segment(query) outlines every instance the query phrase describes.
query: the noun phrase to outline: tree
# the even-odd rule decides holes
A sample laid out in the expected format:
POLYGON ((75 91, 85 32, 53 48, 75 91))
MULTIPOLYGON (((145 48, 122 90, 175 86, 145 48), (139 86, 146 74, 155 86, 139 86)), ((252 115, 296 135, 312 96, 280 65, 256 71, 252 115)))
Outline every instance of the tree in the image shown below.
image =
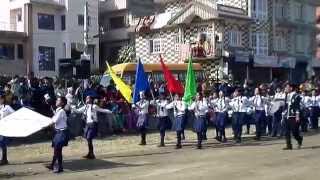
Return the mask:
POLYGON ((123 46, 119 51, 118 56, 117 63, 126 63, 133 62, 137 61, 135 59, 135 55, 134 46, 132 45, 125 45, 127 46, 123 46))

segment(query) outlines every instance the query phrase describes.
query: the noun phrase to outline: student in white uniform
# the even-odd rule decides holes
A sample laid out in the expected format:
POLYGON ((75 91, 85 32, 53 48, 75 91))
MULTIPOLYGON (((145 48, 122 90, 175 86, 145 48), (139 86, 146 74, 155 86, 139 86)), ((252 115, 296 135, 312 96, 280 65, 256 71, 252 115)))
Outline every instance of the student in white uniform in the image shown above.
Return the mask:
MULTIPOLYGON (((0 95, 0 121, 7 116, 14 112, 14 110, 8 105, 6 105, 5 99, 5 95, 0 95)), ((7 137, 1 136, 0 137, 0 146, 2 150, 2 159, 1 157, 0 165, 6 165, 8 164, 7 155, 7 147, 8 141, 9 141, 7 137)))
POLYGON ((171 121, 168 115, 168 111, 167 107, 169 103, 169 102, 166 98, 164 93, 160 93, 160 98, 154 102, 151 103, 156 106, 157 110, 157 117, 158 121, 157 126, 160 132, 160 143, 159 147, 164 147, 165 145, 164 141, 165 137, 165 134, 166 130, 170 130, 172 125, 171 121))
POLYGON ((320 96, 317 95, 316 90, 312 90, 311 97, 309 99, 309 105, 310 117, 311 129, 318 129, 318 120, 320 112, 320 106, 319 108, 320 102, 320 96))
POLYGON ((55 133, 54 137, 52 141, 52 146, 54 150, 54 153, 53 158, 51 164, 47 166, 48 169, 53 170, 54 173, 59 173, 63 172, 63 168, 62 164, 63 160, 63 156, 62 153, 63 147, 68 145, 69 137, 69 135, 67 123, 67 115, 65 110, 64 109, 67 103, 67 99, 64 97, 59 97, 56 101, 56 106, 57 108, 53 117, 52 118, 52 122, 54 123, 55 133))
POLYGON ((184 129, 184 124, 185 124, 184 120, 186 119, 185 117, 186 107, 187 109, 185 102, 184 102, 179 94, 176 94, 174 97, 174 101, 167 105, 167 109, 174 109, 174 117, 175 119, 174 124, 174 128, 176 132, 177 136, 177 140, 176 149, 181 149, 182 147, 181 141, 182 139, 182 133, 184 129))
POLYGON ((221 142, 227 142, 227 139, 225 133, 225 126, 227 122, 230 99, 226 97, 225 96, 222 90, 219 93, 219 97, 214 103, 214 108, 216 112, 216 121, 217 136, 217 140, 221 142))
POLYGON ((87 96, 86 99, 86 105, 76 111, 84 114, 84 118, 86 122, 86 125, 84 133, 84 139, 85 137, 88 143, 88 154, 82 158, 91 159, 95 159, 93 143, 93 139, 97 136, 98 127, 98 123, 97 112, 111 114, 113 113, 110 110, 101 108, 93 102, 93 98, 89 96, 87 96))
POLYGON ((135 104, 132 105, 135 110, 136 108, 137 115, 138 113, 138 118, 137 123, 136 125, 140 133, 141 137, 141 141, 139 145, 143 145, 142 146, 146 145, 146 138, 148 122, 149 103, 149 102, 150 101, 146 100, 144 92, 141 92, 139 93, 140 97, 140 101, 139 101, 135 104))
POLYGON ((266 103, 266 98, 261 95, 260 93, 260 89, 258 88, 256 88, 254 93, 256 94, 248 100, 250 101, 250 102, 253 107, 255 112, 254 114, 256 130, 256 140, 260 140, 261 138, 262 133, 264 132, 263 127, 264 129, 264 124, 266 120, 266 113, 265 109, 267 102, 266 103))
POLYGON ((198 93, 196 96, 196 101, 191 104, 188 109, 192 111, 194 111, 195 117, 194 123, 193 126, 194 130, 197 134, 197 148, 200 149, 202 148, 202 142, 205 129, 206 113, 208 112, 208 108, 209 108, 207 100, 201 96, 202 95, 198 93))
POLYGON ((242 133, 242 126, 244 122, 244 118, 247 111, 247 109, 248 103, 249 103, 247 98, 241 94, 240 89, 237 89, 234 93, 234 98, 231 100, 230 105, 232 109, 233 112, 232 117, 232 125, 234 134, 234 138, 236 142, 237 143, 241 143, 242 133))

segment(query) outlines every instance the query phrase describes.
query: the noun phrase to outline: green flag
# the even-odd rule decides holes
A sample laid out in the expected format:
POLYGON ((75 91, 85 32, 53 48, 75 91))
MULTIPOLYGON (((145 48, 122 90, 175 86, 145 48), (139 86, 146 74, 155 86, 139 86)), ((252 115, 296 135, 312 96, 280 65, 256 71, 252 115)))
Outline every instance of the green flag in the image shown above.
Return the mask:
POLYGON ((192 60, 190 57, 188 65, 186 81, 185 86, 185 90, 183 100, 185 102, 189 105, 192 103, 193 97, 195 97, 197 92, 195 73, 193 70, 192 60))

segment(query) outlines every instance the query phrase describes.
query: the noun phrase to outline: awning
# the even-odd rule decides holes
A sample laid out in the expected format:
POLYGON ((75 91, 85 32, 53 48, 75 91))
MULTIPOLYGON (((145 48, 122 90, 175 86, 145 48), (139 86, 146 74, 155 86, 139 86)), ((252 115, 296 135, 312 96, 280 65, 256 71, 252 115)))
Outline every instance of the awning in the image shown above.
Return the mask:
POLYGON ((243 51, 236 51, 234 52, 235 62, 249 63, 249 59, 250 55, 249 52, 243 51))
POLYGON ((296 65, 296 58, 294 57, 282 57, 284 58, 279 58, 279 65, 281 68, 285 68, 294 69, 296 65))
POLYGON ((255 56, 254 59, 254 67, 261 67, 278 68, 279 66, 278 61, 278 57, 274 56, 255 56))

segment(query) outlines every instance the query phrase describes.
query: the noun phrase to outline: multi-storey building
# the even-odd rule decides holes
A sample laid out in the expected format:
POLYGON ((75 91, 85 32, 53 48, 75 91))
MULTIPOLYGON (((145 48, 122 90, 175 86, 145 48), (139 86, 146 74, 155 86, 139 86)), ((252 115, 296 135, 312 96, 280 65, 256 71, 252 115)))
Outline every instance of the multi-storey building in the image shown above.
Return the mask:
POLYGON ((135 39, 136 55, 146 63, 159 61, 159 54, 162 54, 167 62, 184 63, 187 57, 191 55, 195 61, 201 62, 209 77, 214 78, 230 77, 226 74, 232 74, 235 80, 241 81, 245 78, 249 78, 256 81, 262 80, 266 81, 275 78, 289 79, 300 81, 306 77, 306 70, 314 56, 315 44, 313 40, 315 33, 315 11, 316 1, 309 0, 305 1, 293 0, 179 0, 154 0, 158 3, 159 11, 147 20, 151 19, 148 25, 140 24, 137 29, 135 39))
POLYGON ((20 58, 24 59, 23 67, 16 72, 12 70, 12 73, 24 74, 28 72, 33 71, 38 76, 53 76, 58 75, 59 58, 73 58, 78 59, 84 50, 84 10, 85 2, 88 2, 88 10, 89 40, 88 51, 90 55, 92 70, 99 68, 99 38, 92 38, 99 34, 98 17, 98 0, 2 0, 0 8, 0 14, 1 18, 0 27, 2 31, 6 31, 13 35, 21 32, 16 38, 19 41, 4 42, 3 39, 7 39, 6 35, 0 37, 1 46, 4 51, 11 52, 18 57, 5 55, 7 58, 0 58, 0 62, 4 62, 5 66, 1 65, 3 69, 13 69, 15 64, 22 65, 19 61, 20 58), (26 55, 19 57, 19 52, 26 55), (19 42, 24 42, 21 46, 19 42))
POLYGON ((137 19, 136 17, 139 17, 154 14, 154 5, 153 0, 101 0, 99 8, 99 22, 102 32, 100 43, 101 53, 100 52, 101 63, 101 67, 105 66, 105 61, 107 60, 113 62, 117 59, 119 50, 124 46, 129 45, 134 43, 134 36, 132 36, 134 31, 137 19))

